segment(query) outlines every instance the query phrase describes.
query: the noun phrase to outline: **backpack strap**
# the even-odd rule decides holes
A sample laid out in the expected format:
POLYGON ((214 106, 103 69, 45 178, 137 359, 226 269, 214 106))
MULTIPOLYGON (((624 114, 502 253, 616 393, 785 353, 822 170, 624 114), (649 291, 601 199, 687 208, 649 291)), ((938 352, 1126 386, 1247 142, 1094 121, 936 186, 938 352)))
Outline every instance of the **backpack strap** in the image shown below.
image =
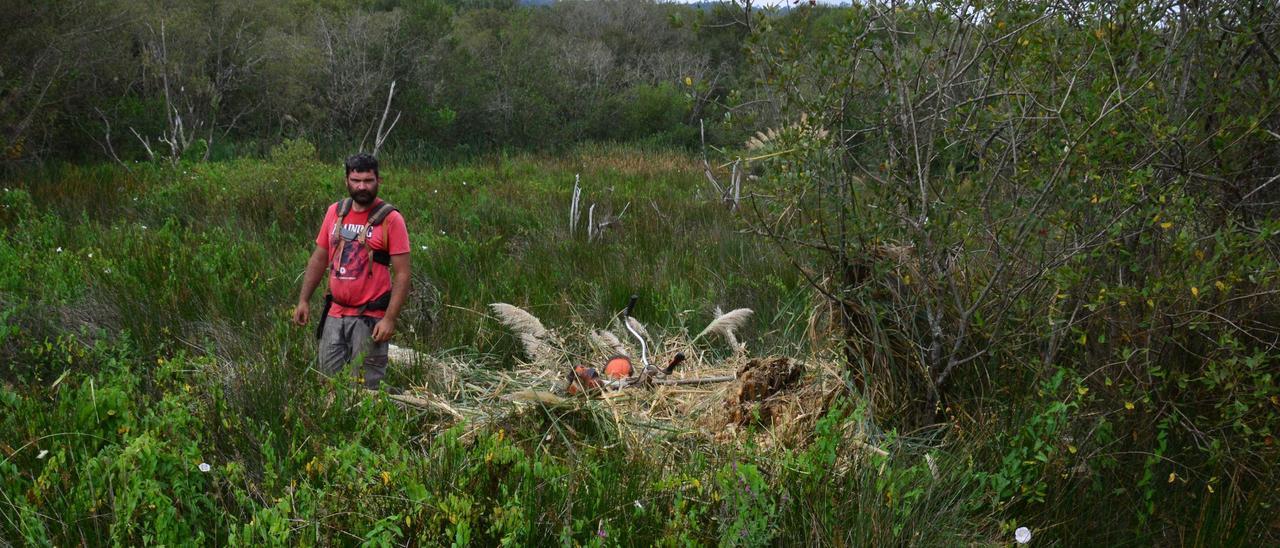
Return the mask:
POLYGON ((351 211, 353 203, 353 199, 347 198, 336 203, 337 212, 336 210, 337 219, 333 227, 332 236, 330 237, 338 237, 339 234, 344 223, 345 216, 351 211))
POLYGON ((392 211, 397 211, 394 206, 381 200, 370 213, 366 224, 359 234, 359 239, 363 244, 371 233, 372 227, 380 225, 392 211))
MULTIPOLYGON (((398 210, 394 206, 386 202, 382 202, 370 216, 369 222, 370 226, 375 226, 379 225, 393 212, 398 210)), ((371 255, 371 259, 376 263, 389 267, 391 258, 389 252, 384 250, 375 250, 371 255)))
POLYGON ((397 211, 397 208, 389 203, 381 201, 370 215, 368 222, 370 226, 377 226, 381 224, 391 212, 397 211))

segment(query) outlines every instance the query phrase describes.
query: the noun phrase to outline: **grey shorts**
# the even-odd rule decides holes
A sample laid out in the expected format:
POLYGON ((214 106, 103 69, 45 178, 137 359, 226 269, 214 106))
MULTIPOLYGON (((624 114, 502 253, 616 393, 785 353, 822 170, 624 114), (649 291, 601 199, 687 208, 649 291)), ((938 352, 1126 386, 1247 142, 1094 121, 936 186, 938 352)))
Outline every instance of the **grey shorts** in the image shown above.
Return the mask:
POLYGON ((328 376, 333 376, 341 372, 346 365, 350 363, 361 369, 365 388, 376 389, 385 374, 388 361, 388 342, 373 343, 371 335, 374 327, 380 319, 364 316, 347 316, 338 318, 332 317, 326 318, 318 349, 318 370, 328 376))

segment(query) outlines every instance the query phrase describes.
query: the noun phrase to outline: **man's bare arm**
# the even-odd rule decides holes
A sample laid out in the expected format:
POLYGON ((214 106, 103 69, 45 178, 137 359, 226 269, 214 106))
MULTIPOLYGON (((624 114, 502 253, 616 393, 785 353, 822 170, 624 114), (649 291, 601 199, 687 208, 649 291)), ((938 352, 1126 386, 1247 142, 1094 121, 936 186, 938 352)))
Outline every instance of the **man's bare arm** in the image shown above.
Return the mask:
POLYGON ((385 317, 375 325, 372 335, 375 342, 385 342, 394 334, 399 314, 407 298, 411 282, 411 276, 410 253, 405 253, 391 256, 391 264, 394 278, 390 302, 386 311, 385 317))
POLYGON ((311 297, 320 282, 325 270, 329 252, 323 247, 318 244, 309 259, 304 272, 303 283, 293 315, 293 322, 298 325, 303 326, 307 325, 310 316, 309 303, 311 297))

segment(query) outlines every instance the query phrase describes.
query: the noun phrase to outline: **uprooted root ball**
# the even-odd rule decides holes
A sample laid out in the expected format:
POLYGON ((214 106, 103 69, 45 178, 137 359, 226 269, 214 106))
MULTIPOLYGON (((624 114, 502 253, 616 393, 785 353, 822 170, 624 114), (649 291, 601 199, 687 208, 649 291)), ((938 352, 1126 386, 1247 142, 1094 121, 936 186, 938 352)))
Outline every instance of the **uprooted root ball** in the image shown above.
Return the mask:
POLYGON ((785 357, 774 357, 765 359, 751 359, 737 371, 737 385, 731 388, 725 402, 730 422, 741 425, 756 421, 765 425, 771 424, 776 410, 781 401, 773 397, 797 384, 803 374, 804 368, 801 363, 785 357))

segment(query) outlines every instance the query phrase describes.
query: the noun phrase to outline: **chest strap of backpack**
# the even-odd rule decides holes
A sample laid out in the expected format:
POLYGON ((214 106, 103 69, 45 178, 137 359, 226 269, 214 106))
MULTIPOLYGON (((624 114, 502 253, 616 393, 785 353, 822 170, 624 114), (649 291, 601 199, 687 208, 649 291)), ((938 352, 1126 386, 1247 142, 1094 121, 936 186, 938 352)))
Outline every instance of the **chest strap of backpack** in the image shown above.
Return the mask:
MULTIPOLYGON (((381 225, 390 214, 397 209, 386 201, 379 201, 370 213, 366 225, 359 231, 358 240, 361 244, 365 244, 372 231, 373 227, 381 225)), ((353 208, 353 199, 347 198, 337 202, 337 217, 331 238, 340 238, 340 232, 346 217, 353 208)), ((382 250, 372 250, 371 258, 375 263, 390 267, 390 255, 388 251, 382 250)), ((339 243, 344 246, 344 241, 339 243)))

